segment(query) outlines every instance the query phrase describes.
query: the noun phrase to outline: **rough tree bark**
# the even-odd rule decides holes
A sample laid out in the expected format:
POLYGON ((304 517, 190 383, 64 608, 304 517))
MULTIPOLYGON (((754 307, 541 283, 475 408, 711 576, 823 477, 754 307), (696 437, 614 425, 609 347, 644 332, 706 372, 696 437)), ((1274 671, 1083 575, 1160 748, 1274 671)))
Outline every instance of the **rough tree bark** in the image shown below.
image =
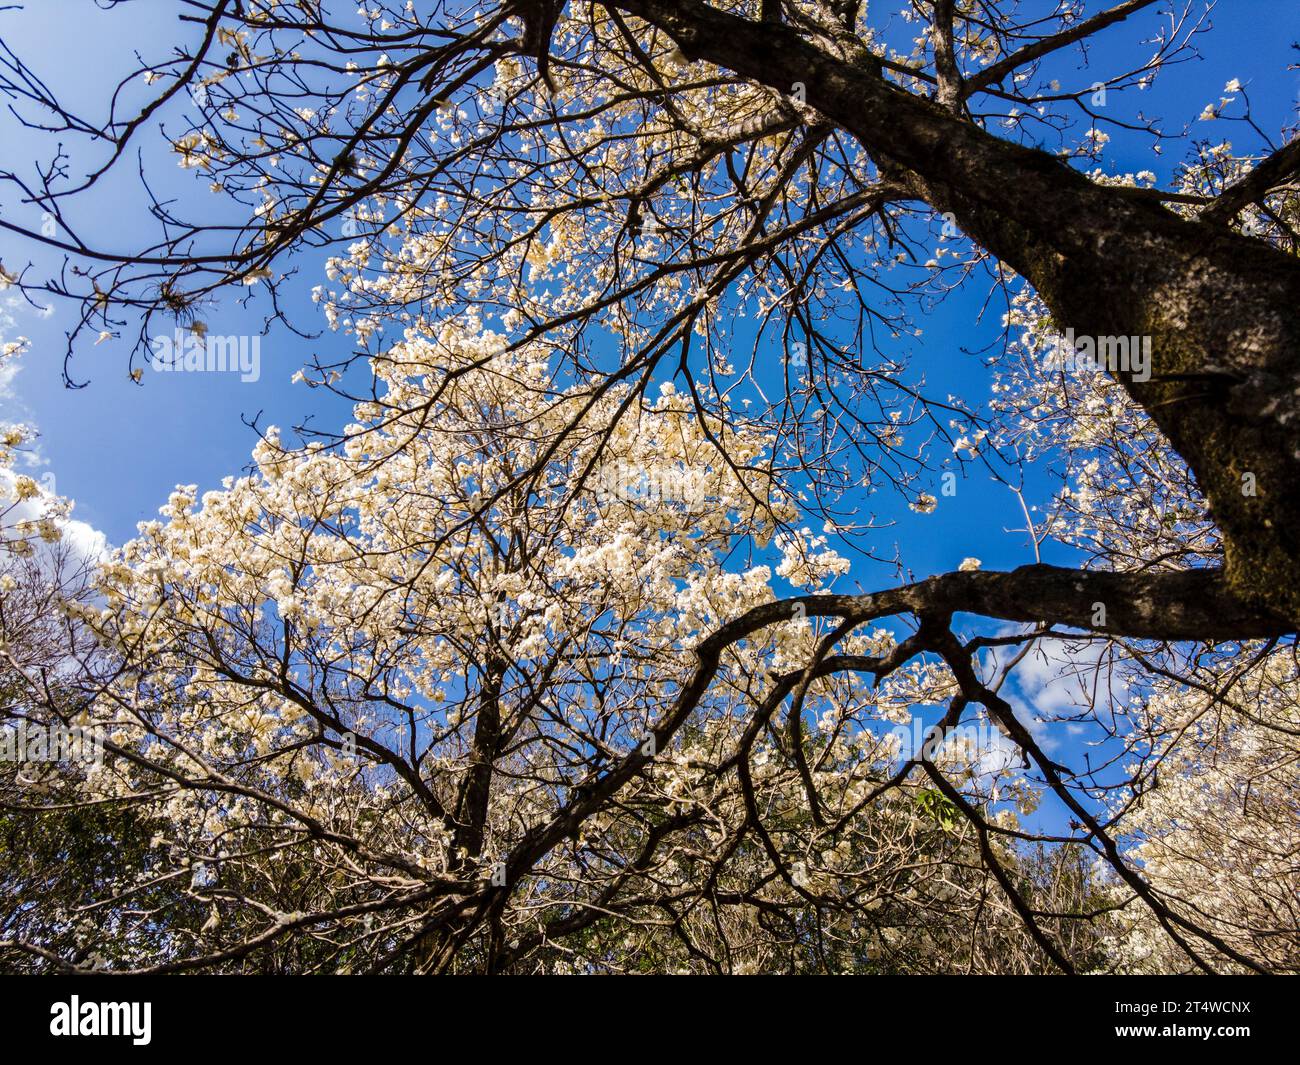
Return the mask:
MULTIPOLYGON (((1300 448, 1295 429, 1300 398, 1300 262, 1262 242, 1232 233, 1220 225, 1222 210, 1199 222, 1182 219, 1155 202, 1118 189, 1098 186, 1047 153, 1000 140, 942 106, 892 85, 867 63, 855 64, 823 52, 786 25, 754 22, 691 0, 613 0, 605 5, 636 16, 669 34, 688 58, 709 62, 786 94, 802 82, 808 104, 858 139, 884 172, 934 209, 952 214, 971 237, 1034 284, 1062 328, 1072 327, 1079 336, 1151 336, 1150 381, 1138 382, 1123 372, 1115 374, 1191 467, 1224 537, 1226 580, 1235 594, 1266 612, 1300 619, 1300 448), (1253 474, 1255 495, 1243 490, 1244 475, 1253 474)), ((1271 162, 1266 173, 1284 168, 1271 162)))

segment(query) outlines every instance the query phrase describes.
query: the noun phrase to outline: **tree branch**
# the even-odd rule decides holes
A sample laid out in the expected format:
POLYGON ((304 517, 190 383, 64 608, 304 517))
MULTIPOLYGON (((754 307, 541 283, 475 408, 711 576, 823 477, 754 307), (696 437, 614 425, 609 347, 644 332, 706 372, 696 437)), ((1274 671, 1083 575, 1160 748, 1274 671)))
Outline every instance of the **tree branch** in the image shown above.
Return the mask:
POLYGON ((1227 224, 1245 207, 1262 200, 1272 189, 1287 182, 1300 173, 1300 138, 1297 138, 1264 160, 1251 172, 1227 188, 1200 213, 1201 221, 1215 224, 1227 224))
POLYGON ((1113 8, 1087 19, 1068 29, 1033 42, 985 68, 966 80, 963 93, 965 97, 997 83, 1017 68, 1053 52, 1084 39, 1101 30, 1125 19, 1132 13, 1154 4, 1157 0, 1125 0, 1113 8))

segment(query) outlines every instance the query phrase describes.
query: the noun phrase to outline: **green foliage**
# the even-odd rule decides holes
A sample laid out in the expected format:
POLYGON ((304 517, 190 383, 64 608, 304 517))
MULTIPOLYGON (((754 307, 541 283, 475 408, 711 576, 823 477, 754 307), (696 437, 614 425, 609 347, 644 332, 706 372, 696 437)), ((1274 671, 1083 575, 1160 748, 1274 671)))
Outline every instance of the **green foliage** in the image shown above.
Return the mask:
POLYGON ((925 815, 946 832, 954 831, 960 821, 960 812, 957 805, 936 789, 923 788, 918 791, 915 801, 925 815))

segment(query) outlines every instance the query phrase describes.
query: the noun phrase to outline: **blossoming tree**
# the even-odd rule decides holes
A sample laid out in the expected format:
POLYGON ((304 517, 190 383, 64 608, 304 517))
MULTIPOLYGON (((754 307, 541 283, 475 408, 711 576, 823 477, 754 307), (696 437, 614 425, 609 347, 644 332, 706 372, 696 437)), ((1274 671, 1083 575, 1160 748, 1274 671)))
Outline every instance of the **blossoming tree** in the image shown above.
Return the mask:
MULTIPOLYGON (((315 0, 219 0, 185 5, 192 41, 125 80, 107 120, 78 119, 18 60, 3 86, 46 129, 101 138, 112 154, 79 185, 58 165, 0 173, 0 184, 47 212, 54 232, 4 223, 76 264, 50 280, 11 266, 2 282, 76 301, 71 342, 134 333, 139 357, 157 315, 199 333, 224 290, 264 293, 279 318, 289 256, 326 248, 316 304, 356 350, 304 368, 301 379, 354 400, 354 423, 296 449, 268 430, 251 474, 201 498, 182 489, 68 611, 104 651, 83 678, 80 709, 108 730, 111 758, 84 779, 91 800, 138 804, 207 920, 200 929, 158 904, 137 916, 135 968, 277 964, 302 968, 816 967, 1293 970, 1298 962, 1293 873, 1297 507, 1296 149, 1243 122, 1258 145, 1195 149, 1175 187, 1090 171, 1114 127, 1174 139, 1122 103, 1191 52, 1203 27, 1189 8, 1132 0, 1110 4, 917 0, 904 8, 905 36, 871 4, 768 0, 368 4, 345 14, 315 0), (1021 462, 1046 463, 1065 483, 1032 537, 1078 547, 1083 565, 959 570, 869 593, 832 586, 848 565, 824 537, 868 538, 854 493, 888 486, 929 512, 928 476, 942 465, 980 463, 1005 480, 1021 462), (178 100, 193 106, 164 129, 174 159, 238 212, 233 227, 154 202, 159 240, 126 256, 79 238, 74 206, 178 100), (983 275, 1008 304, 995 410, 918 390, 903 370, 917 307, 983 275), (1060 718, 1093 728, 1104 762, 1058 760, 1002 691, 1009 674, 1041 655, 1090 680, 1060 718), (1064 330, 1096 338, 1145 338, 1150 356, 1097 375, 1053 371, 1037 341, 1064 330), (1150 57, 1062 88, 1053 65, 1064 54, 1143 23, 1150 57), (892 742, 887 727, 938 707, 937 737, 977 720, 995 729, 1012 758, 892 742), (1070 835, 1022 822, 1040 796, 1065 811, 1070 835), (1264 868, 1277 885, 1248 899, 1247 881, 1264 868), (758 560, 769 539, 780 548, 776 572, 758 560)), ((1249 106, 1233 81, 1206 120, 1249 106)), ((73 965, 36 941, 12 940, 5 949, 73 965)))

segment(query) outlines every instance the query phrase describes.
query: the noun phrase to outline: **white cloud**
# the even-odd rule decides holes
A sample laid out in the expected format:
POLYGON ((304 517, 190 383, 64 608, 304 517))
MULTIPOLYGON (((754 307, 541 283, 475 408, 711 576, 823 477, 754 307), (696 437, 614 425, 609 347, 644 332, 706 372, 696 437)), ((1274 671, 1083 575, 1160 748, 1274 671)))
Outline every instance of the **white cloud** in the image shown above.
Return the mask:
MULTIPOLYGON (((105 556, 109 546, 105 535, 87 523, 69 518, 60 518, 55 521, 62 533, 62 541, 78 559, 96 560, 105 556)), ((28 422, 30 413, 17 393, 13 383, 22 367, 22 353, 0 359, 0 425, 28 422)), ((53 475, 47 472, 38 478, 38 495, 9 507, 8 502, 0 502, 5 524, 39 519, 47 515, 58 498, 53 475)), ((18 312, 29 308, 15 293, 0 298, 0 348, 19 339, 14 333, 18 312)), ((49 465, 38 447, 28 443, 17 453, 17 460, 30 470, 49 465)), ((13 499, 12 488, 18 474, 9 468, 0 467, 0 498, 13 499)), ((39 311, 44 317, 49 309, 39 311)))
MULTIPOLYGON (((1058 719, 1087 716, 1095 706, 1099 712, 1110 706, 1123 706, 1128 699, 1127 667, 1107 654, 1105 641, 1084 642, 1054 639, 1041 641, 1016 667, 1001 693, 1047 753, 1058 750, 1065 736, 1085 743, 1091 730, 1086 724, 1058 719)), ((1015 653, 1016 649, 999 649, 999 659, 1005 662, 1015 653)))
MULTIPOLYGON (((71 549, 76 558, 94 561, 107 557, 109 544, 104 534, 87 523, 71 518, 58 518, 54 520, 62 533, 62 542, 71 549)), ((17 503, 0 502, 0 511, 4 514, 3 523, 7 526, 20 522, 39 520, 47 515, 58 499, 50 490, 47 484, 38 483, 38 495, 17 503)), ((13 485, 19 475, 8 469, 0 468, 0 500, 10 500, 14 498, 13 485)))
MULTIPOLYGON (((0 358, 0 400, 9 403, 16 402, 16 398, 12 385, 21 367, 19 358, 15 357, 0 358)), ((17 297, 11 294, 0 298, 0 348, 15 338, 10 335, 16 327, 15 312, 18 308, 17 297)))

